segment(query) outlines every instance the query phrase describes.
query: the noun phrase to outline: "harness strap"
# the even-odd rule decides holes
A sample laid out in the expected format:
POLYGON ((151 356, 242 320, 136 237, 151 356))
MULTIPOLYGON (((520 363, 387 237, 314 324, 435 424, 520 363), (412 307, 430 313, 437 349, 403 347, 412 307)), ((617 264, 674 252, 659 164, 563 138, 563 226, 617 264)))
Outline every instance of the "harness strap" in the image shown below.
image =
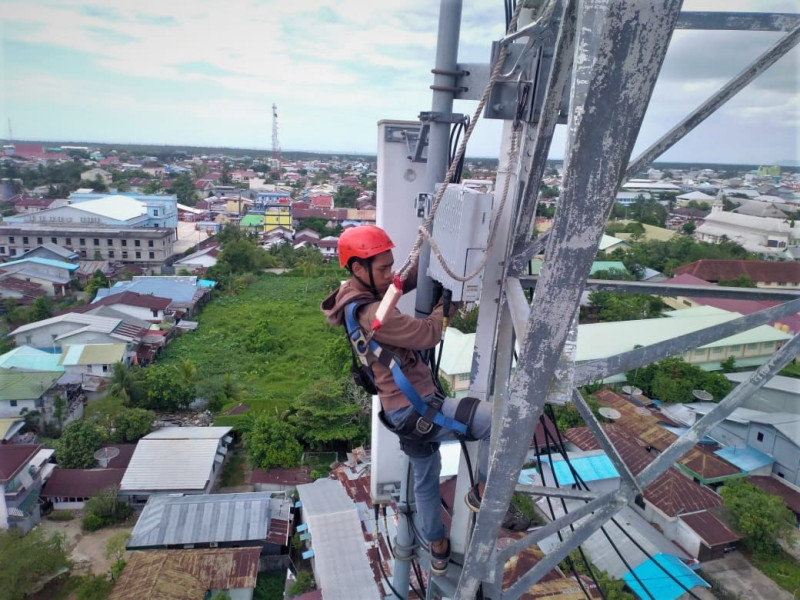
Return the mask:
POLYGON ((466 437, 468 427, 464 422, 445 416, 441 411, 442 399, 435 397, 430 403, 426 404, 403 372, 398 358, 392 353, 384 348, 373 339, 367 339, 356 318, 355 313, 358 307, 367 303, 354 301, 346 306, 345 313, 345 324, 351 343, 363 365, 369 368, 370 372, 374 363, 378 362, 389 369, 396 384, 401 391, 408 399, 416 411, 428 423, 432 423, 451 430, 466 437))

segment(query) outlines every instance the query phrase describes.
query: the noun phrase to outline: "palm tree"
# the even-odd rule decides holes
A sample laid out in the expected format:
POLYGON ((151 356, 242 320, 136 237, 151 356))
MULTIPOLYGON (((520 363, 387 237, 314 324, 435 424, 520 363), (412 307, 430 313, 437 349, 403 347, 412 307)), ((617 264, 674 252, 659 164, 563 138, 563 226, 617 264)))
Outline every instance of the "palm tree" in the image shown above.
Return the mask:
POLYGON ((138 383, 131 367, 126 366, 123 362, 119 362, 114 365, 109 387, 109 394, 120 399, 125 406, 129 406, 135 397, 138 383))

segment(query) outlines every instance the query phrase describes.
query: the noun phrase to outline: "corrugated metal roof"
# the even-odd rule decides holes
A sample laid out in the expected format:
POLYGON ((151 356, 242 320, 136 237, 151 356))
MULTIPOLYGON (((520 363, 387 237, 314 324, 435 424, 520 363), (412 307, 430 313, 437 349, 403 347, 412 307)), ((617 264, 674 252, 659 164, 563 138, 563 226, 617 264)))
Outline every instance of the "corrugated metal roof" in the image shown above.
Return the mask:
POLYGON ((110 364, 121 362, 124 356, 126 348, 126 344, 78 344, 64 346, 59 364, 64 366, 110 364))
POLYGON ((157 491, 203 491, 212 473, 212 468, 219 444, 219 439, 153 439, 143 438, 139 442, 121 483, 120 492, 157 491))
POLYGON ((280 502, 273 505, 270 493, 266 492, 182 496, 151 496, 134 528, 128 545, 129 549, 216 542, 234 542, 263 541, 267 539, 271 521, 275 518, 286 521, 291 501, 283 500, 287 507, 282 514, 280 502))
POLYGON ((219 426, 217 427, 165 427, 152 432, 141 439, 148 440, 166 439, 173 440, 204 439, 214 439, 219 440, 231 431, 233 427, 227 426, 219 426))
POLYGON ((37 257, 31 257, 23 259, 4 263, 4 267, 21 264, 30 263, 40 264, 40 265, 73 271, 79 268, 79 265, 56 260, 37 257))
POLYGON ((741 538, 707 510, 694 513, 680 515, 679 518, 685 522, 709 547, 721 545, 726 545, 737 541, 741 538))
POLYGON ((369 563, 361 523, 356 507, 337 480, 321 479, 313 483, 297 486, 302 504, 303 521, 308 523, 312 546, 315 556, 315 571, 318 587, 324 590, 325 600, 351 600, 355 598, 376 598, 381 596, 369 563))
MULTIPOLYGON (((664 319, 650 319, 579 325, 576 362, 580 362, 603 358, 631 350, 637 345, 649 345, 687 334, 715 325, 730 321, 739 317, 739 313, 731 313, 713 308, 705 314, 684 314, 695 309, 685 309, 668 313, 674 318, 664 319)), ((764 342, 781 342, 793 337, 768 325, 764 325, 702 346, 704 348, 764 342)))
POLYGON ((87 326, 91 326, 95 330, 110 333, 115 329, 120 322, 120 319, 109 318, 86 314, 78 313, 67 313, 60 315, 21 326, 10 333, 10 335, 15 335, 57 323, 66 322, 87 326))
POLYGON ((126 566, 110 595, 108 600, 196 600, 205 598, 209 590, 255 589, 259 563, 259 548, 234 548, 230 549, 163 550, 130 553, 126 566))
POLYGON ((4 444, 0 446, 0 484, 9 480, 25 465, 33 458, 34 458, 42 447, 37 444, 4 444))
POLYGON ((773 458, 749 446, 738 448, 734 446, 729 446, 713 452, 714 454, 734 465, 743 471, 749 472, 771 464, 775 462, 773 458))
POLYGON ((710 587, 707 583, 682 562, 674 556, 662 553, 655 555, 634 568, 633 572, 644 585, 645 590, 631 573, 624 575, 625 584, 640 598, 656 598, 660 600, 674 600, 682 596, 685 592, 684 587, 690 589, 697 586, 710 587), (683 584, 684 588, 666 574, 658 565, 660 565, 683 584))
POLYGON ((125 472, 125 468, 69 469, 56 468, 42 490, 41 497, 90 497, 104 489, 118 486, 125 472))
POLYGON ((84 201, 77 204, 70 205, 75 209, 84 211, 101 216, 119 221, 127 221, 147 214, 147 206, 145 203, 130 197, 118 195, 111 195, 96 199, 84 201))
POLYGON ((22 371, 0 368, 0 399, 5 400, 34 400, 41 397, 63 373, 63 371, 22 371))
POLYGON ((61 355, 47 352, 28 346, 22 345, 0 356, 0 368, 13 368, 34 371, 64 371, 63 367, 59 365, 61 355))

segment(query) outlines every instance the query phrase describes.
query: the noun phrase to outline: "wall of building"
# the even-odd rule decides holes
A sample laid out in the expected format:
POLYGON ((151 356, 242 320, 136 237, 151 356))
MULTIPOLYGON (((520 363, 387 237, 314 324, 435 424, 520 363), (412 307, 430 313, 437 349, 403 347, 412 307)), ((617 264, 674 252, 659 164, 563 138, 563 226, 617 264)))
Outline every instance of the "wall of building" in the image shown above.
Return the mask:
POLYGON ((678 518, 675 527, 675 533, 674 540, 693 557, 697 558, 700 552, 701 541, 694 530, 689 527, 685 522, 678 518))
POLYGON ((71 228, 39 230, 34 226, 19 225, 19 226, 0 226, 0 258, 15 256, 36 246, 36 240, 41 239, 75 251, 82 258, 89 260, 95 259, 142 263, 160 263, 172 256, 175 237, 175 230, 138 228, 132 229, 102 228, 71 228), (32 246, 27 247, 21 242, 27 237, 32 246))
POLYGON ((24 408, 26 408, 30 411, 36 410, 37 408, 35 400, 7 400, 3 401, 0 401, 0 418, 16 417, 20 415, 20 411, 24 408), (12 403, 16 403, 15 407, 12 403))

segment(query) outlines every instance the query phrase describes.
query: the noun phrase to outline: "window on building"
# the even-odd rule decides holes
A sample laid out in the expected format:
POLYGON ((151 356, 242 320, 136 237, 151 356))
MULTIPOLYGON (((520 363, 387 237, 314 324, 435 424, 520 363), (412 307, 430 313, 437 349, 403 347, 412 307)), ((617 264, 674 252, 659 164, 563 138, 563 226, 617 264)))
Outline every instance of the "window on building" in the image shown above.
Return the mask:
POLYGON ((0 246, 0 254, 5 254, 6 252, 5 253, 5 248, 4 246, 0 246))
POLYGON ((758 343, 748 343, 746 347, 748 351, 749 350, 757 350, 759 346, 758 343))
POLYGON ((107 364, 103 364, 102 367, 102 371, 103 373, 107 373, 108 371, 108 366, 107 364))
POLYGON ((113 246, 113 240, 111 239, 107 239, 107 246, 113 246))
POLYGON ((780 472, 777 472, 778 477, 783 478, 785 478, 785 474, 784 473, 779 471, 780 472))
POLYGON ((37 237, 37 243, 38 245, 42 245, 44 242, 42 237, 37 237))
POLYGON ((741 350, 741 345, 733 345, 729 347, 729 351, 732 352, 740 352, 741 350))
POLYGON ((764 438, 764 436, 763 432, 758 432, 756 437, 757 441, 762 442, 763 442, 764 438))
POLYGON ((51 237, 50 239, 51 243, 56 244, 57 244, 57 238, 55 237, 51 237))
POLYGON ((706 354, 706 350, 704 349, 695 349, 694 352, 695 355, 699 356, 703 356, 706 354))
POLYGON ((140 259, 141 257, 141 253, 140 251, 136 251, 135 253, 135 257, 136 259, 140 259))
POLYGON ((9 255, 12 256, 16 255, 16 249, 12 247, 10 248, 9 249, 9 255))
POLYGON ((85 244, 85 238, 79 238, 79 245, 84 246, 85 244))
POLYGON ((154 209, 153 215, 157 217, 158 215, 159 217, 159 213, 158 209, 154 209))
POLYGON ((108 253, 108 258, 113 258, 115 257, 115 253, 114 250, 109 250, 108 253))
POLYGON ((724 349, 725 348, 720 347, 717 347, 713 348, 713 354, 719 354, 723 353, 724 349))
POLYGON ((23 245, 27 245, 29 242, 29 238, 26 236, 24 236, 23 239, 23 245))
POLYGON ((81 249, 83 250, 80 250, 80 254, 81 258, 85 258, 87 257, 87 253, 85 249, 81 249))
POLYGON ((142 242, 138 239, 136 239, 135 241, 134 239, 134 244, 136 247, 140 247, 141 243, 142 242))
POLYGON ((93 241, 93 245, 95 246, 99 246, 100 244, 100 240, 96 238, 94 238, 93 241))
POLYGON ((18 401, 16 400, 10 400, 10 406, 13 407, 17 407, 18 405, 18 401))
POLYGON ((121 241, 121 245, 124 247, 127 246, 127 241, 126 239, 122 239, 121 241))
POLYGON ((126 251, 122 251, 122 257, 123 259, 127 259, 128 257, 128 252, 126 251))
POLYGON ((152 240, 148 240, 148 247, 154 247, 154 241, 152 240))
POLYGON ((10 236, 9 238, 9 242, 10 244, 14 244, 15 242, 15 238, 14 236, 10 236))
POLYGON ((154 259, 155 257, 154 252, 149 252, 149 259, 154 259))
POLYGON ((72 244, 71 239, 72 238, 69 237, 65 238, 65 243, 66 245, 70 245, 72 244))

